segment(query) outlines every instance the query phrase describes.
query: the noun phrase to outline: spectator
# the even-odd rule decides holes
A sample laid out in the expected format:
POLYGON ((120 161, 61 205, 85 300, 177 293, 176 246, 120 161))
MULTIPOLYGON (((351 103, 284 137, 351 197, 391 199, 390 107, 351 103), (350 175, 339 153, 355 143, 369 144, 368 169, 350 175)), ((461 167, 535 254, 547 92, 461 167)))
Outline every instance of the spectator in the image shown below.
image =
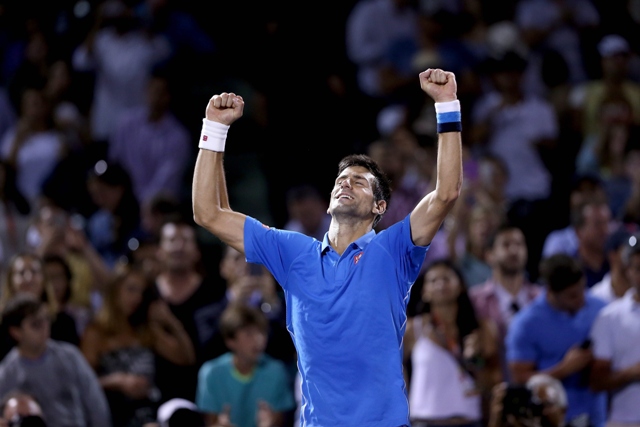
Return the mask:
POLYGON ((230 351, 202 365, 198 375, 198 385, 196 401, 199 409, 207 414, 208 423, 225 425, 229 420, 235 427, 258 427, 283 425, 286 413, 295 410, 295 403, 288 374, 283 363, 264 354, 268 332, 268 323, 262 312, 243 304, 231 304, 224 311, 220 320, 220 327, 226 344, 230 351))
POLYGON ((132 6, 122 0, 107 0, 99 4, 93 25, 83 43, 73 51, 72 64, 75 71, 89 73, 95 78, 90 115, 90 124, 94 143, 103 145, 108 141, 114 128, 117 113, 125 109, 144 104, 145 92, 153 67, 168 59, 171 52, 170 46, 165 37, 155 34, 151 36, 145 33, 136 19, 132 6))
POLYGON ((188 366, 178 365, 160 356, 157 361, 157 383, 165 400, 177 397, 195 401, 198 368, 205 362, 224 353, 226 348, 218 328, 219 317, 225 306, 224 287, 213 281, 211 277, 202 273, 200 248, 196 236, 196 229, 193 223, 179 217, 171 217, 166 221, 161 230, 158 253, 161 270, 156 280, 156 287, 161 299, 167 303, 174 316, 181 322, 192 342, 196 353, 196 363, 188 366))
POLYGON ((470 289, 469 295, 479 318, 492 322, 497 329, 496 344, 501 370, 499 381, 509 381, 509 374, 505 355, 504 340, 509 326, 514 315, 533 301, 540 292, 540 286, 529 281, 526 269, 527 257, 526 237, 519 227, 506 223, 500 226, 489 238, 488 251, 487 257, 491 266, 491 277, 482 284, 470 289))
POLYGON ((16 176, 16 185, 21 194, 27 199, 31 208, 37 208, 45 181, 53 172, 56 166, 66 152, 66 146, 61 134, 54 127, 53 118, 50 105, 42 91, 34 88, 28 88, 21 93, 19 118, 15 126, 7 131, 0 139, 0 157, 14 168, 16 176))
POLYGON ((109 268, 113 268, 118 261, 127 254, 130 249, 130 239, 142 237, 140 206, 135 195, 129 173, 120 165, 116 163, 107 163, 103 160, 96 163, 94 169, 90 172, 86 182, 91 198, 98 209, 87 219, 86 228, 87 238, 109 268))
POLYGON ((410 358, 409 398, 412 427, 425 427, 432 424, 445 425, 452 422, 465 426, 479 426, 483 420, 483 398, 491 388, 490 371, 495 365, 496 348, 495 325, 478 318, 467 293, 462 275, 450 261, 438 260, 429 265, 424 275, 420 307, 417 315, 408 321, 403 343, 406 358, 410 358))
POLYGON ((586 284, 587 288, 591 288, 595 284, 603 279, 604 275, 610 270, 609 262, 605 252, 605 247, 606 241, 614 225, 608 203, 602 200, 592 200, 586 202, 575 211, 577 215, 573 220, 574 226, 578 240, 578 244, 577 251, 570 255, 577 259, 585 272, 586 284))
POLYGON ((189 131, 177 118, 172 111, 173 106, 172 99, 173 93, 172 76, 157 70, 150 76, 146 90, 146 102, 142 105, 125 110, 114 120, 114 126, 108 145, 108 162, 120 164, 130 177, 134 195, 144 211, 148 208, 154 197, 163 195, 180 201, 184 195, 185 172, 192 153, 189 131), (141 163, 139 158, 144 158, 145 162, 141 163))
POLYGON ((600 312, 593 325, 591 333, 593 348, 594 362, 591 373, 591 385, 594 389, 607 392, 610 400, 607 421, 608 425, 640 425, 640 408, 637 403, 640 398, 640 348, 636 345, 640 340, 640 313, 638 309, 640 302, 640 246, 636 238, 631 246, 628 242, 625 247, 627 262, 627 272, 631 287, 623 296, 612 302, 600 312))
POLYGON ((87 324, 91 320, 93 313, 90 307, 79 305, 71 301, 73 291, 72 286, 73 278, 73 274, 67 261, 61 256, 54 254, 44 255, 43 262, 43 268, 46 279, 53 289, 53 293, 59 310, 67 314, 72 317, 76 327, 78 337, 81 337, 87 324))
POLYGON ((327 212, 328 202, 324 199, 316 188, 310 185, 300 185, 291 188, 287 191, 286 198, 286 206, 288 217, 283 229, 300 232, 307 235, 315 238, 320 241, 324 240, 324 235, 328 231, 331 217, 327 212))
MULTIPOLYGON (((45 276, 43 263, 40 257, 34 254, 25 252, 17 254, 11 261, 7 269, 0 294, 0 311, 6 306, 11 298, 20 294, 30 294, 45 304, 51 317, 50 332, 52 338, 58 341, 66 342, 78 346, 79 338, 75 321, 69 314, 61 310, 56 300, 54 288, 45 276)), ((15 346, 15 338, 9 333, 8 325, 2 325, 2 335, 0 347, 0 360, 15 346)))
POLYGON ((578 248, 578 238, 576 234, 575 227, 572 221, 579 216, 578 210, 584 202, 594 199, 599 199, 608 200, 605 186, 603 181, 598 175, 588 174, 578 174, 574 178, 567 202, 567 226, 552 231, 546 236, 542 251, 542 258, 546 258, 554 254, 559 253, 573 254, 577 252, 578 248))
POLYGON ((146 423, 154 421, 158 404, 161 399, 159 391, 155 385, 156 371, 154 355, 159 354, 168 360, 178 365, 190 365, 195 363, 195 355, 191 341, 182 325, 170 312, 165 302, 156 298, 155 289, 139 267, 123 268, 108 287, 103 306, 88 326, 82 338, 81 349, 88 362, 95 371, 109 403, 114 425, 126 427, 141 427, 146 423))
POLYGON ((602 280, 593 285, 589 290, 590 294, 602 299, 607 302, 611 302, 625 295, 630 286, 627 270, 627 260, 624 254, 629 245, 632 234, 623 227, 609 234, 605 244, 605 251, 610 269, 604 276, 602 280))
POLYGON ((45 418, 49 427, 112 427, 108 405, 97 377, 78 348, 70 344, 50 339, 50 314, 45 304, 32 295, 23 294, 11 299, 3 311, 3 321, 17 344, 0 364, 0 396, 17 388, 30 394, 40 403, 45 418))
POLYGON ((239 303, 251 306, 262 311, 269 321, 269 333, 265 353, 284 362, 291 371, 296 371, 295 349, 286 325, 286 314, 284 298, 281 294, 275 280, 269 271, 260 265, 247 263, 243 254, 239 252, 230 246, 225 246, 220 264, 220 276, 226 281, 226 296, 227 304, 239 303))
POLYGON ((601 309, 606 305, 604 301, 586 294, 585 289, 586 280, 584 271, 576 260, 568 255, 558 254, 543 260, 540 269, 540 274, 545 283, 545 290, 530 304, 517 313, 509 327, 505 341, 507 361, 509 365, 510 377, 514 384, 524 385, 535 374, 544 373, 561 380, 567 393, 568 403, 565 422, 574 427, 581 426, 604 427, 606 415, 606 397, 604 393, 591 391, 588 382, 588 369, 592 361, 592 353, 589 347, 589 334, 594 321, 601 309))

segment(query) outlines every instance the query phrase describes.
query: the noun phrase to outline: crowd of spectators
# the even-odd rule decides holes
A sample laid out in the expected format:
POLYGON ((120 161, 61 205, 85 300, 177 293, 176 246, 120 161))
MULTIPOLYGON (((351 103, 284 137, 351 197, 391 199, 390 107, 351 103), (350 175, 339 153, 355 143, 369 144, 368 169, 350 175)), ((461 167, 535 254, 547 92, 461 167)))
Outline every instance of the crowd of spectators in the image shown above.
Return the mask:
POLYGON ((455 73, 463 119, 464 182, 458 202, 433 241, 408 302, 404 368, 413 425, 497 426, 511 421, 495 418, 496 396, 508 396, 512 386, 550 387, 562 413, 553 427, 640 426, 640 158, 640 1, 568 0, 356 0, 323 2, 178 2, 174 0, 88 0, 51 2, 0 0, 0 359, 0 427, 19 419, 52 427, 298 426, 299 383, 282 290, 268 271, 252 264, 192 222, 191 181, 204 106, 211 95, 224 91, 243 95, 246 113, 229 134, 225 159, 230 205, 264 223, 322 239, 330 221, 327 198, 338 160, 348 153, 368 153, 392 179, 392 199, 377 232, 402 219, 434 185, 436 133, 434 104, 419 90, 418 72, 438 67, 455 73))

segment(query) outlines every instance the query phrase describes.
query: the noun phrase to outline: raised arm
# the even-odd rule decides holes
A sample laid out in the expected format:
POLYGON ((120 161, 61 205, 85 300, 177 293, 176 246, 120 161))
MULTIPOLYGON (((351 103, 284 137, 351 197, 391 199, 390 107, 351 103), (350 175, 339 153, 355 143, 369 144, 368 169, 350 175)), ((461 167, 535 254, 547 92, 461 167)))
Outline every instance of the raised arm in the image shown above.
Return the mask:
POLYGON ((451 210, 460 194, 463 179, 462 170, 462 156, 459 108, 456 92, 457 88, 454 74, 438 69, 429 69, 419 74, 421 89, 435 101, 439 127, 436 182, 436 188, 424 197, 413 210, 410 217, 412 237, 416 245, 424 246, 430 243, 447 215, 451 210))
POLYGON ((230 125, 242 116, 244 105, 242 97, 232 93, 222 93, 211 97, 206 109, 206 118, 199 144, 200 148, 195 166, 192 191, 192 204, 195 222, 209 231, 225 243, 244 254, 244 245, 243 240, 245 215, 232 211, 229 205, 223 163, 224 149, 227 131, 230 125))

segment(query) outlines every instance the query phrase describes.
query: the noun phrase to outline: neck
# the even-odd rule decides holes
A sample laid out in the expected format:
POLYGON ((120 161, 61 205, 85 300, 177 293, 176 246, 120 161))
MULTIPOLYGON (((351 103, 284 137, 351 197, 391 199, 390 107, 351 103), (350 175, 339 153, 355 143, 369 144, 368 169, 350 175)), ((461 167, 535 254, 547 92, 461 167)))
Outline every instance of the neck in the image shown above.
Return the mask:
POLYGON ((494 269, 493 274, 495 281, 512 295, 516 296, 522 288, 524 281, 524 274, 520 272, 513 274, 506 273, 502 270, 498 269, 494 269))
POLYGON ((438 322, 444 325, 455 325, 457 317, 457 305, 454 303, 442 303, 444 304, 432 305, 431 307, 431 311, 433 315, 437 318, 438 322))
POLYGON ((233 362, 236 369, 240 374, 244 375, 248 375, 252 374, 253 370, 254 370, 255 364, 242 358, 235 354, 233 356, 233 362))
POLYGON ((616 268, 611 271, 611 285, 615 296, 619 297, 623 296, 630 287, 630 285, 626 277, 626 276, 622 270, 616 268))
POLYGON ((329 230, 328 238, 332 247, 338 254, 342 255, 348 246, 355 241, 367 233, 372 230, 372 223, 359 221, 357 222, 340 222, 340 223, 333 218, 329 230))
POLYGON ((552 292, 551 292, 547 290, 546 297, 547 302, 554 308, 559 311, 561 311, 569 314, 572 316, 577 313, 576 312, 569 310, 568 310, 560 305, 558 303, 552 292))
POLYGON ((604 262, 605 259, 603 250, 596 250, 584 245, 580 245, 578 251, 579 251, 579 255, 583 262, 589 267, 595 270, 599 270, 604 262))
POLYGON ((21 357, 31 360, 36 360, 42 357, 47 349, 46 343, 43 347, 35 347, 29 348, 25 346, 18 346, 18 350, 21 357))

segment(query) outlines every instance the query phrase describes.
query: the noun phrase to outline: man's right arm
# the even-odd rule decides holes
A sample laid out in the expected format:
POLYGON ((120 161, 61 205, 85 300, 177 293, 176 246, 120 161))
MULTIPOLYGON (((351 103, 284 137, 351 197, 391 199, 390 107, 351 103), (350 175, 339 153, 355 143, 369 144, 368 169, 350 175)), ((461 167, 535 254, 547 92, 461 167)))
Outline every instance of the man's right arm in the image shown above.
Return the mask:
POLYGON ((192 204, 195 222, 209 231, 225 243, 244 254, 244 224, 246 215, 232 211, 229 205, 223 162, 224 150, 224 143, 226 139, 226 130, 231 124, 242 116, 244 105, 243 98, 232 93, 222 93, 211 98, 206 110, 206 119, 215 125, 215 135, 206 135, 211 139, 219 139, 220 143, 214 151, 203 147, 205 139, 204 132, 200 142, 200 149, 196 163, 194 172, 192 194, 192 204), (219 133, 225 133, 221 137, 219 133))

